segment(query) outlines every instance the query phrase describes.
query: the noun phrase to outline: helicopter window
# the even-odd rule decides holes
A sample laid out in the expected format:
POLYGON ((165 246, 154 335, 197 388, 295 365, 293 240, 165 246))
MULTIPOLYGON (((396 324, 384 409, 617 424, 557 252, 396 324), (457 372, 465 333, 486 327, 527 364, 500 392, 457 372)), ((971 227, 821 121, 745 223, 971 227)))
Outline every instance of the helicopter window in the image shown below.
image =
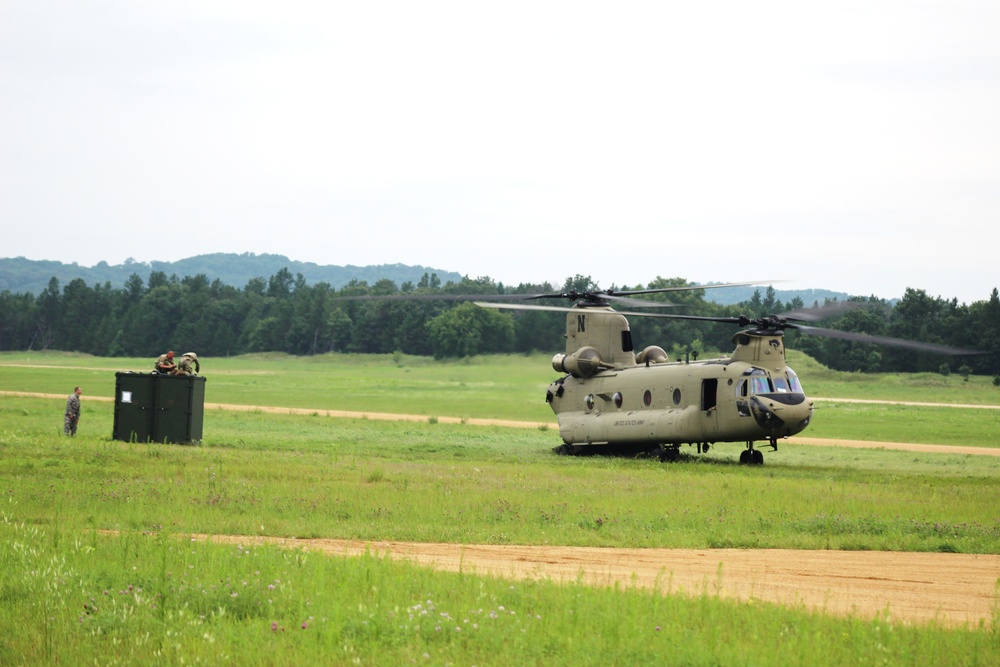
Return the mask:
POLYGON ((643 402, 646 407, 650 406, 652 402, 652 395, 650 391, 646 389, 643 396, 643 402))
POLYGON ((736 390, 736 395, 740 397, 746 397, 748 392, 748 385, 746 379, 742 379, 737 383, 736 390))
POLYGON ((633 342, 631 337, 631 333, 628 329, 621 332, 622 346, 622 352, 630 352, 634 350, 633 342))
POLYGON ((790 391, 794 393, 804 393, 803 389, 801 385, 795 372, 790 368, 786 367, 787 374, 790 391))
POLYGON ((702 410, 711 410, 717 407, 717 398, 718 380, 713 378, 714 379, 704 379, 702 385, 702 410))
POLYGON ((780 393, 785 393, 789 392, 788 380, 784 377, 778 376, 773 377, 773 383, 776 391, 780 393))
POLYGON ((682 396, 680 388, 675 388, 673 392, 673 403, 676 405, 680 405, 682 396))
POLYGON ((620 392, 616 392, 613 396, 613 400, 616 408, 621 408, 623 400, 622 394, 620 392))
POLYGON ((593 410, 595 402, 594 396, 592 394, 588 394, 585 398, 585 404, 588 411, 593 410))
POLYGON ((763 375, 753 375, 749 380, 751 394, 761 394, 772 393, 772 389, 768 378, 763 375))

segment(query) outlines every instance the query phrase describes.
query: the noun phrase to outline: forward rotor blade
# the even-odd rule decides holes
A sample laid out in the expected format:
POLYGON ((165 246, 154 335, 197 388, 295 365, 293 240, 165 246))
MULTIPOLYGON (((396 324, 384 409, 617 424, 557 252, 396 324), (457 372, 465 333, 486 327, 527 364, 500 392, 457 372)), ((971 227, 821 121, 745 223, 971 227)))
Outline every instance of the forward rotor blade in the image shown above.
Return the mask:
POLYGON ((671 308, 678 307, 679 304, 675 304, 667 302, 646 301, 617 295, 617 294, 611 294, 603 295, 603 298, 621 305, 633 308, 671 308))
POLYGON ((565 312, 574 312, 578 313, 587 310, 585 308, 561 306, 549 306, 526 304, 510 304, 475 301, 473 303, 479 307, 497 309, 536 311, 565 312))
POLYGON ((463 294, 394 294, 392 295, 358 295, 333 297, 333 301, 467 301, 465 302, 486 298, 497 300, 522 301, 543 298, 543 296, 531 294, 479 294, 475 295, 463 294))
POLYGON ((738 317, 723 317, 701 316, 665 313, 622 312, 619 314, 631 316, 650 318, 677 319, 723 323, 745 326, 745 320, 738 317))

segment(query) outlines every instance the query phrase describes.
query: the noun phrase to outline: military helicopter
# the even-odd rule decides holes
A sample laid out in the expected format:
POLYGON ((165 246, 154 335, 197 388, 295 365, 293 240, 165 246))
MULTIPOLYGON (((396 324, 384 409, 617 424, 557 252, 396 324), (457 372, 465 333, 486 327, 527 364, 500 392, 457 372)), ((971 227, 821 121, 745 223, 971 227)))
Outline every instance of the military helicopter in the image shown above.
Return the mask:
POLYGON ((617 311, 612 303, 634 308, 665 307, 673 304, 633 299, 644 294, 766 284, 759 281, 621 291, 617 290, 493 296, 494 301, 478 301, 481 296, 434 296, 342 297, 346 299, 429 299, 468 300, 483 308, 566 312, 565 352, 554 355, 551 367, 563 375, 548 386, 545 399, 557 417, 562 444, 554 448, 557 453, 571 455, 605 452, 631 453, 646 452, 668 462, 679 459, 681 445, 695 446, 699 455, 718 442, 745 442, 739 460, 741 464, 762 465, 764 460, 758 441, 777 451, 779 440, 802 432, 811 422, 815 403, 807 397, 795 372, 785 362, 784 330, 793 329, 807 334, 949 354, 968 354, 976 352, 927 343, 827 329, 803 324, 827 317, 848 304, 761 317, 709 317, 657 312, 617 311), (683 319, 730 323, 744 328, 731 338, 735 348, 730 357, 671 360, 663 348, 652 344, 636 353, 627 316, 683 319), (522 303, 540 299, 565 299, 575 302, 570 307, 522 303))

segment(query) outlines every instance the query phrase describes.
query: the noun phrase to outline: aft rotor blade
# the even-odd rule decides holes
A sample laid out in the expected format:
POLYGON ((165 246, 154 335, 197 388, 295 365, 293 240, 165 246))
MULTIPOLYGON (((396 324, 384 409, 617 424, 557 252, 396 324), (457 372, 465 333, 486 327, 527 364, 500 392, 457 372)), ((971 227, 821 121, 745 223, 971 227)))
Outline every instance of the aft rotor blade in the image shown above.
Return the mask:
POLYGON ((804 325, 789 325, 789 327, 807 334, 829 338, 882 345, 914 350, 932 352, 949 355, 966 355, 983 354, 979 351, 952 347, 944 345, 908 340, 897 338, 836 330, 804 325))
POLYGON ((869 304, 858 302, 842 301, 844 302, 835 302, 816 307, 784 312, 778 315, 778 317, 791 320, 814 322, 844 314, 844 313, 868 306, 869 304))

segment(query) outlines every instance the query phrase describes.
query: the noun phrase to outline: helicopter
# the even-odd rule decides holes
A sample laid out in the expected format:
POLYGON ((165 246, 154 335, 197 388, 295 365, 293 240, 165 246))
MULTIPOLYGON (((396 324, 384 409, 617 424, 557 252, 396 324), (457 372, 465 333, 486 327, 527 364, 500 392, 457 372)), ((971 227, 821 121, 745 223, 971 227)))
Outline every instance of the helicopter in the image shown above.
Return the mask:
MULTIPOLYGON (((778 451, 779 441, 802 432, 813 419, 814 403, 805 393, 797 374, 786 362, 784 331, 791 329, 807 334, 948 354, 976 354, 972 351, 890 337, 860 334, 806 325, 852 306, 841 304, 762 317, 714 317, 615 309, 614 304, 635 309, 665 307, 673 304, 633 298, 648 294, 764 284, 758 281, 631 290, 602 290, 525 295, 492 295, 492 301, 483 301, 481 296, 444 295, 445 300, 467 300, 482 308, 566 312, 565 351, 554 355, 551 365, 561 376, 548 385, 544 398, 556 416, 562 443, 552 449, 559 454, 644 453, 668 462, 679 460, 682 445, 694 446, 700 455, 718 443, 741 442, 740 464, 763 465, 762 446, 778 451), (670 318, 730 323, 742 328, 731 337, 735 348, 729 356, 709 359, 685 358, 672 361, 662 347, 650 344, 637 352, 634 347, 628 317, 670 318), (574 302, 571 306, 537 305, 522 302, 541 299, 565 299, 574 302)), ((349 299, 422 299, 443 298, 427 295, 342 298, 349 299)))

